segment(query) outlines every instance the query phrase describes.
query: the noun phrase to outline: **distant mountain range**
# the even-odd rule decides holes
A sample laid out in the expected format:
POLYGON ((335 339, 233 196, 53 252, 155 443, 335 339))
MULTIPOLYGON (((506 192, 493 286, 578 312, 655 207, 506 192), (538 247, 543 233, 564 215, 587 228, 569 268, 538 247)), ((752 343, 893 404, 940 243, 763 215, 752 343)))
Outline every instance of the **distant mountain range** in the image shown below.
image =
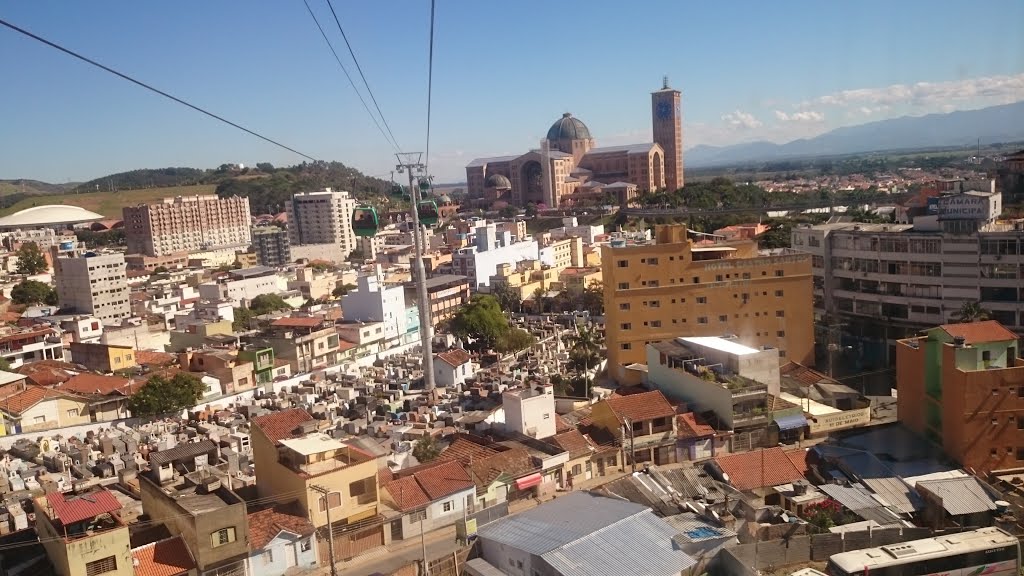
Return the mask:
POLYGON ((982 144, 986 144, 1024 140, 1024 100, 1011 104, 994 106, 981 109, 912 117, 908 116, 839 128, 809 139, 800 139, 784 144, 759 141, 726 146, 699 145, 686 151, 685 164, 687 168, 719 166, 749 162, 806 157, 843 155, 882 151, 974 145, 980 139, 982 144))

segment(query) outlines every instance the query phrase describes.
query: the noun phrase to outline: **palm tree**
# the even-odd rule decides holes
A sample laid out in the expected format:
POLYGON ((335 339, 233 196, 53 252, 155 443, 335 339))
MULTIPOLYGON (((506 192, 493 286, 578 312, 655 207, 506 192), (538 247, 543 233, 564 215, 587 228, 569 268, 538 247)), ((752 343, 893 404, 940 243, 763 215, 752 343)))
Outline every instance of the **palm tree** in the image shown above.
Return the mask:
POLYGON ((984 321, 991 319, 991 313, 982 307, 980 302, 964 302, 960 309, 953 313, 952 318, 956 323, 967 323, 984 321))
POLYGON ((589 370, 600 362, 600 354, 603 344, 603 336, 597 331, 593 324, 576 324, 576 333, 568 338, 571 342, 569 366, 576 371, 580 379, 584 380, 586 387, 586 397, 590 395, 590 383, 589 370))
POLYGON ((535 312, 538 314, 543 314, 544 310, 543 301, 545 292, 542 286, 538 286, 534 291, 532 297, 534 304, 535 312))

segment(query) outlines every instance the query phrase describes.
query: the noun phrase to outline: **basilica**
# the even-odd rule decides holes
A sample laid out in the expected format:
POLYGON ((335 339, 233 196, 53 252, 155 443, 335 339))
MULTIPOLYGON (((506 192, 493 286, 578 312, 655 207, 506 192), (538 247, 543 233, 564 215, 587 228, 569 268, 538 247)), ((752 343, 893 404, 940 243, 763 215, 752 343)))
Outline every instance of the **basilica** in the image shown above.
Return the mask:
POLYGON ((596 147, 595 141, 585 123, 568 113, 563 114, 549 129, 539 148, 520 155, 476 159, 467 166, 467 189, 470 200, 483 207, 498 207, 509 205, 523 207, 529 204, 546 207, 559 207, 613 203, 625 206, 641 191, 664 189, 675 190, 683 186, 683 172, 680 92, 669 88, 667 79, 662 89, 652 93, 652 121, 654 142, 608 147, 596 147))

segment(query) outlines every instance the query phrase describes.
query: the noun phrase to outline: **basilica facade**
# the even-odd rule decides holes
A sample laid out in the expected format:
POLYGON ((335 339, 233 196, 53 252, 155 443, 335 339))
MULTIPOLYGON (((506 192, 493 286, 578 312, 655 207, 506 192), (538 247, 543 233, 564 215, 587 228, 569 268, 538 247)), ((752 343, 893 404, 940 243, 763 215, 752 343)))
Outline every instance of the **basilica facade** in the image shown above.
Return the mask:
POLYGON ((511 205, 523 207, 529 204, 551 207, 613 203, 625 206, 641 191, 681 188, 683 183, 682 138, 680 92, 669 88, 666 80, 662 89, 652 93, 652 119, 654 142, 598 148, 588 128, 580 119, 566 113, 551 126, 538 148, 520 155, 477 159, 466 166, 468 195, 475 204, 492 207, 511 205))

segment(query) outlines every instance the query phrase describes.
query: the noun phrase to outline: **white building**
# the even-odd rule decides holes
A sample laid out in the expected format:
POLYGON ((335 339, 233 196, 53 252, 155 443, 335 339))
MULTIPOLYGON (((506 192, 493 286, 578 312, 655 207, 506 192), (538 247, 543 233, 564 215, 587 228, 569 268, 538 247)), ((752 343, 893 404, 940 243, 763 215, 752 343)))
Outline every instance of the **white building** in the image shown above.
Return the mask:
POLYGON ((452 255, 452 273, 469 277, 474 288, 489 286, 491 276, 496 274, 498 265, 505 263, 512 264, 525 260, 535 260, 539 258, 539 247, 537 241, 529 239, 513 243, 511 233, 506 230, 499 233, 495 223, 487 223, 474 229, 475 246, 465 247, 452 255))
POLYGON ((378 275, 380 271, 378 267, 376 273, 357 277, 357 288, 344 295, 341 300, 344 319, 348 321, 365 322, 382 322, 384 327, 384 336, 386 342, 405 335, 407 331, 407 318, 404 289, 402 285, 388 286, 383 285, 378 275))
POLYGON ((199 295, 201 299, 212 301, 231 301, 236 308, 247 303, 257 296, 265 294, 276 294, 286 290, 286 283, 284 278, 273 268, 259 266, 236 270, 232 270, 227 278, 205 283, 199 285, 199 295))
POLYGON ((553 239, 560 239, 574 236, 582 238, 584 243, 589 245, 595 242, 597 237, 604 234, 605 230, 603 225, 579 225, 576 217, 566 217, 562 219, 563 226, 549 230, 553 239))
POLYGON ((554 394, 552 385, 534 385, 528 388, 506 390, 502 396, 502 403, 505 415, 505 421, 506 429, 540 439, 552 436, 556 433, 556 419, 554 394))
POLYGON ((126 272, 126 266, 123 253, 99 253, 88 251, 75 250, 70 252, 54 252, 54 274, 58 298, 61 306, 72 309, 75 313, 88 314, 95 316, 108 325, 118 324, 122 320, 131 316, 131 310, 126 272))
POLYGON ((356 204, 347 191, 334 191, 328 188, 323 191, 296 194, 286 204, 288 223, 289 242, 292 260, 303 258, 315 259, 319 258, 342 263, 357 246, 356 239, 351 223, 356 204))
POLYGON ((455 349, 450 351, 436 354, 434 363, 435 383, 438 387, 457 388, 462 386, 466 380, 475 374, 476 368, 468 352, 461 349, 455 349))
POLYGON ((81 315, 61 320, 60 325, 61 329, 66 333, 71 334, 72 342, 93 343, 99 343, 103 333, 103 325, 102 321, 95 317, 81 315))

